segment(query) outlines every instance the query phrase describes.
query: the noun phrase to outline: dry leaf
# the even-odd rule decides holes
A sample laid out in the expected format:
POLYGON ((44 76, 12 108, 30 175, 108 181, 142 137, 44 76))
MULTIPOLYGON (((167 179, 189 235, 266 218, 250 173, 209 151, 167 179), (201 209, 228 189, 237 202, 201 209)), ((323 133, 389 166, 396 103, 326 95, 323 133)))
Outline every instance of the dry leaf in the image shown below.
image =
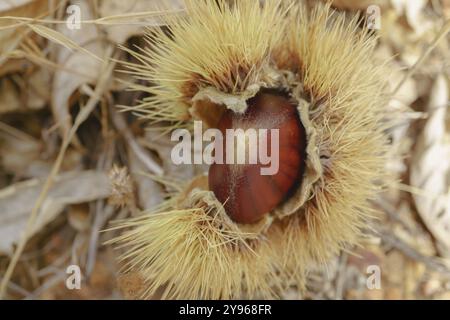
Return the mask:
POLYGON ((341 9, 352 10, 363 10, 367 9, 370 5, 386 6, 388 1, 386 0, 362 0, 358 1, 352 0, 333 0, 332 4, 337 8, 341 9))
MULTIPOLYGON (((185 182, 191 181, 195 177, 207 171, 208 167, 207 165, 189 165, 187 164, 175 165, 171 159, 171 153, 174 146, 179 142, 174 142, 170 140, 170 135, 166 134, 164 135, 158 132, 152 131, 146 132, 145 139, 140 139, 141 144, 156 152, 162 161, 162 165, 164 169, 164 176, 173 178, 185 182)), ((200 151, 194 150, 193 152, 202 152, 200 151)))
POLYGON ((139 206, 144 210, 148 210, 153 209, 163 201, 165 196, 162 186, 156 182, 148 176, 143 175, 144 172, 148 172, 147 168, 131 149, 130 147, 128 151, 131 175, 136 184, 137 188, 137 192, 139 201, 139 206))
POLYGON ((443 9, 443 13, 446 19, 449 19, 450 17, 450 0, 443 0, 442 3, 443 9))
POLYGON ((408 23, 414 30, 417 35, 420 35, 426 32, 432 26, 432 22, 426 20, 423 14, 425 8, 429 0, 413 0, 415 1, 407 0, 391 0, 392 5, 395 9, 399 15, 405 14, 408 23))
MULTIPOLYGON (((35 18, 40 16, 48 11, 49 0, 36 0, 32 1, 28 0, 9 0, 0 2, 0 17, 9 16, 22 17, 35 18)), ((7 60, 6 54, 16 48, 26 34, 26 28, 22 26, 23 27, 18 27, 1 30, 0 35, 0 66, 7 60)), ((11 25, 16 24, 16 22, 12 20, 0 20, 0 28, 11 25)))
POLYGON ((25 111, 30 110, 37 110, 43 108, 50 101, 50 93, 48 89, 50 84, 51 76, 49 71, 45 69, 39 68, 27 77, 23 78, 18 76, 13 79, 19 81, 16 84, 11 78, 5 77, 0 79, 0 114, 25 111))
POLYGON ((99 12, 101 17, 102 27, 106 32, 109 39, 119 44, 123 43, 132 36, 137 35, 141 35, 145 31, 145 27, 158 26, 162 24, 159 12, 163 11, 172 12, 180 12, 183 8, 183 0, 137 0, 133 1, 113 0, 104 0, 100 2, 99 12))
MULTIPOLYGON (((0 165, 7 173, 11 174, 20 179, 27 178, 39 178, 47 176, 50 172, 55 158, 50 158, 43 153, 46 148, 45 143, 30 136, 19 130, 13 128, 4 124, 0 123, 0 165)), ((64 171, 70 171, 81 167, 82 159, 82 155, 77 150, 71 149, 66 154, 63 166, 64 171)))
POLYGON ((49 89, 51 81, 51 75, 48 69, 40 68, 33 72, 26 80, 26 87, 23 93, 22 93, 25 98, 26 96, 26 102, 28 109, 36 110, 42 108, 47 105, 50 101, 50 94, 49 89))
MULTIPOLYGON (((416 81, 412 78, 408 78, 392 99, 390 103, 394 108, 403 107, 409 108, 413 102, 418 99, 418 92, 417 85, 416 81)), ((401 82, 407 72, 400 71, 400 66, 397 66, 398 69, 394 69, 390 71, 389 78, 389 83, 391 90, 394 90, 397 84, 401 82)))
MULTIPOLYGON (((63 67, 56 71, 53 79, 52 98, 52 108, 55 119, 58 125, 60 125, 63 136, 67 133, 71 125, 71 118, 69 110, 70 106, 70 97, 84 84, 95 83, 101 70, 102 63, 94 56, 103 58, 106 48, 101 39, 98 28, 92 24, 83 24, 79 30, 75 29, 71 31, 65 24, 59 25, 58 40, 66 44, 64 47, 59 47, 58 52, 57 63, 63 67), (68 47, 75 49, 81 47, 85 50, 71 51, 68 47), (70 46, 66 39, 70 39, 70 46), (87 50, 92 54, 86 54, 87 50)), ((78 0, 70 2, 79 6, 81 10, 81 15, 85 21, 94 18, 88 1, 78 0)), ((43 28, 37 28, 40 32, 48 37, 56 37, 55 33, 43 28)))
POLYGON ((436 239, 443 244, 450 250, 450 200, 449 177, 450 164, 448 160, 450 157, 450 145, 446 139, 446 132, 445 123, 447 114, 449 97, 447 80, 441 74, 436 80, 432 89, 428 107, 429 117, 417 144, 411 167, 411 185, 421 189, 421 194, 414 194, 414 198, 417 209, 420 215, 427 227, 436 239))
MULTIPOLYGON (((108 177, 106 173, 93 171, 86 171, 82 172, 73 172, 62 174, 55 179, 55 183, 53 187, 50 191, 40 211, 31 233, 28 237, 32 236, 57 217, 67 205, 87 202, 108 197, 110 193, 110 185, 108 177)), ((12 245, 18 241, 21 237, 31 211, 41 191, 43 184, 42 180, 34 179, 12 185, 4 189, 0 190, 0 235, 0 252, 11 254, 12 245)))
POLYGON ((43 147, 42 143, 32 137, 17 131, 7 132, 12 128, 2 126, 0 133, 0 147, 2 151, 0 154, 0 164, 6 171, 20 177, 27 177, 32 172, 40 172, 47 173, 49 169, 48 165, 44 164, 40 161, 40 154, 43 147))
POLYGON ((0 79, 0 114, 17 111, 21 108, 20 96, 18 91, 11 80, 7 78, 2 78, 4 79, 0 79))

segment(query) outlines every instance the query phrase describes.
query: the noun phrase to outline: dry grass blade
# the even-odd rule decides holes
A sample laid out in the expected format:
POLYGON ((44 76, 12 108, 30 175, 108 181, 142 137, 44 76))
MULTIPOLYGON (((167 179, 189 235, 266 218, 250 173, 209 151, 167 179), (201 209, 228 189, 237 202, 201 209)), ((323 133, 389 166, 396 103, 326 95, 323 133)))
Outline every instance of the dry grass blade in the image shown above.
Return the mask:
POLYGON ((80 46, 76 43, 61 33, 50 28, 40 25, 34 25, 30 24, 29 27, 35 32, 45 38, 49 40, 59 44, 71 50, 75 50, 83 52, 100 61, 104 63, 104 60, 91 52, 80 46))
MULTIPOLYGON (((106 25, 114 26, 119 25, 136 25, 149 26, 149 19, 151 20, 171 14, 180 14, 185 11, 182 9, 173 10, 159 10, 124 14, 109 16, 96 19, 79 21, 81 24, 106 25)), ((66 20, 57 20, 33 18, 12 16, 4 16, 0 17, 0 21, 17 21, 17 23, 5 25, 0 27, 0 31, 3 30, 12 29, 26 25, 30 27, 33 26, 38 26, 41 24, 51 25, 66 24, 66 20)))
POLYGON ((416 72, 419 67, 427 58, 436 47, 442 39, 444 39, 446 35, 450 32, 450 20, 447 20, 446 22, 436 37, 433 41, 423 53, 417 61, 408 71, 404 76, 404 77, 392 92, 391 96, 395 96, 399 91, 406 81, 416 72))

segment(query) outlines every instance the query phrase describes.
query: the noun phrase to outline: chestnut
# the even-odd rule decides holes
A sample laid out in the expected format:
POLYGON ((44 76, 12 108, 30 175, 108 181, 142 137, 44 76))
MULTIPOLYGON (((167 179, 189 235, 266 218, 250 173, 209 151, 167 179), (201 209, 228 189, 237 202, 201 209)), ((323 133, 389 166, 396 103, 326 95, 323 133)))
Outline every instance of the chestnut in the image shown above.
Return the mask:
MULTIPOLYGON (((260 161, 250 163, 248 153, 246 163, 231 163, 227 161, 220 163, 214 162, 209 169, 209 188, 224 206, 226 212, 233 221, 244 224, 250 224, 255 223, 287 199, 294 189, 300 186, 305 165, 306 151, 306 134, 296 107, 284 93, 269 91, 262 91, 248 101, 248 108, 242 115, 229 110, 225 111, 219 121, 218 128, 225 137, 228 129, 238 129, 247 130, 251 128, 268 132, 266 137, 258 136, 258 142, 266 143, 265 149, 269 156, 275 156, 274 151, 278 159, 278 170, 272 174, 264 174, 261 169, 268 166, 260 161), (278 148, 271 150, 272 136, 268 134, 273 129, 277 129, 278 148)), ((221 139, 223 154, 223 159, 227 159, 227 155, 232 147, 226 144, 231 140, 221 139)))

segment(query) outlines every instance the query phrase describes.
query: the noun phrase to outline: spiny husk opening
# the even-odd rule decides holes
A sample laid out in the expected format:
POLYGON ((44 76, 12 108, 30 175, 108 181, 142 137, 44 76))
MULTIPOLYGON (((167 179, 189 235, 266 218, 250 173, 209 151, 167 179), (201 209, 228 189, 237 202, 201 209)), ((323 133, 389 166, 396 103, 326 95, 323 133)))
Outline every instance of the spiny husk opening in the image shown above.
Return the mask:
POLYGON ((326 265, 329 258, 359 242, 369 221, 375 214, 368 203, 380 190, 383 184, 374 182, 383 178, 387 140, 383 131, 382 120, 385 102, 384 65, 373 60, 373 51, 376 41, 366 30, 358 30, 357 18, 350 21, 330 11, 329 6, 317 5, 311 12, 297 1, 266 1, 261 7, 259 1, 239 0, 230 7, 221 0, 217 10, 213 1, 188 1, 187 17, 170 21, 171 38, 159 31, 153 31, 148 38, 153 48, 135 54, 144 64, 131 66, 138 76, 156 85, 144 89, 151 95, 145 103, 133 109, 151 121, 191 121, 193 116, 203 118, 212 128, 219 117, 214 110, 223 110, 228 105, 240 112, 245 108, 244 101, 263 88, 285 88, 298 103, 301 120, 307 132, 308 157, 303 186, 292 198, 292 208, 286 204, 285 210, 275 211, 267 225, 258 230, 246 231, 230 220, 204 184, 193 187, 167 206, 165 211, 122 223, 121 227, 131 228, 113 242, 128 246, 128 252, 121 258, 128 261, 127 268, 140 271, 148 287, 145 296, 149 297, 159 287, 165 287, 165 298, 206 298, 271 297, 290 284, 302 289, 307 271, 315 265, 326 265), (269 71, 277 70, 277 76, 266 77, 269 71))

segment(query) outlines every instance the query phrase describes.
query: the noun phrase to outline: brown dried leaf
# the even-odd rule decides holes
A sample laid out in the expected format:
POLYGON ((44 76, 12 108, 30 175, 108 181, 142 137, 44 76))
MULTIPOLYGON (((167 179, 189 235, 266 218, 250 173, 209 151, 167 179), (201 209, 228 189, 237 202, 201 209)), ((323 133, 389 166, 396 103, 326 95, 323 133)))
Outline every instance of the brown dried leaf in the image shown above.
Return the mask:
MULTIPOLYGON (((21 17, 35 18, 47 12, 49 3, 47 0, 10 0, 0 2, 0 17, 8 16, 21 17)), ((23 26, 21 27, 10 28, 0 31, 0 66, 7 60, 6 54, 16 48, 22 40, 26 34, 27 30, 23 26)), ((11 20, 0 20, 0 28, 14 24, 16 23, 11 20)))
MULTIPOLYGON (((7 173, 12 174, 16 177, 21 178, 39 178, 47 176, 50 172, 54 158, 50 158, 46 155, 44 150, 48 150, 49 147, 42 141, 36 139, 19 130, 4 124, 0 123, 0 165, 7 173)), ((71 149, 67 153, 64 160, 63 169, 67 171, 75 170, 81 166, 82 156, 78 150, 71 149)))
POLYGON ((18 80, 17 83, 8 77, 0 78, 0 114, 32 110, 37 110, 43 108, 50 101, 50 94, 49 89, 51 76, 49 71, 45 69, 39 68, 25 78, 17 76, 13 80, 18 80))
MULTIPOLYGON (((93 171, 85 171, 83 172, 72 172, 63 174, 57 177, 54 184, 42 206, 32 231, 29 237, 41 230, 45 225, 55 219, 63 210, 67 205, 87 202, 108 197, 110 193, 110 183, 106 173, 93 171)), ((4 189, 0 190, 0 252, 11 253, 12 245, 18 241, 24 229, 31 211, 41 191, 43 184, 42 180, 34 179, 12 185, 4 189)))
POLYGON ((145 31, 145 27, 159 26, 163 23, 158 12, 164 10, 168 12, 178 12, 183 9, 182 0, 137 0, 133 1, 113 0, 101 0, 99 9, 102 25, 107 34, 108 38, 114 42, 120 44, 124 43, 129 37, 136 35, 141 35, 145 31))
POLYGON ((31 0, 8 0, 5 2, 1 2, 0 5, 0 12, 4 11, 11 10, 29 3, 33 1, 31 0))
MULTIPOLYGON (((84 84, 95 83, 101 70, 102 65, 101 61, 93 56, 100 57, 104 57, 106 48, 104 44, 100 39, 100 34, 98 28, 92 24, 82 24, 81 29, 70 30, 65 24, 59 26, 59 32, 66 37, 71 40, 74 47, 82 47, 85 51, 73 51, 67 48, 67 46, 58 48, 57 63, 63 67, 56 71, 53 79, 52 98, 52 108, 56 123, 60 126, 64 136, 70 130, 71 118, 69 111, 70 105, 70 99, 75 92, 84 84), (86 54, 86 49, 92 54, 86 54)), ((94 17, 88 2, 80 0, 76 0, 71 3, 77 5, 81 8, 81 15, 85 21, 94 17)), ((62 42, 66 41, 63 38, 62 42)))
POLYGON ((11 80, 7 78, 2 78, 4 79, 0 79, 0 114, 12 112, 20 110, 21 104, 20 99, 20 95, 17 89, 11 80))
POLYGON ((148 170, 142 162, 130 148, 128 152, 130 165, 131 175, 136 184, 137 188, 137 192, 140 209, 147 210, 153 209, 163 201, 165 196, 162 186, 155 181, 149 177, 142 174, 144 172, 148 172, 148 170))
POLYGON ((449 176, 450 164, 448 160, 450 157, 450 144, 445 140, 446 136, 446 132, 445 123, 447 114, 449 97, 448 84, 444 76, 440 75, 436 80, 432 89, 428 107, 429 117, 417 144, 411 167, 411 185, 418 188, 422 189, 422 193, 413 195, 418 212, 426 225, 436 239, 443 244, 450 250, 450 209, 449 176))
POLYGON ((51 81, 51 75, 48 70, 43 68, 39 68, 34 72, 26 80, 26 87, 22 95, 26 98, 26 102, 28 109, 36 110, 42 108, 47 105, 50 101, 50 94, 49 89, 51 81))
POLYGON ((429 0, 417 0, 413 1, 409 0, 391 0, 392 5, 396 10, 399 15, 405 14, 408 23, 414 30, 417 35, 423 34, 427 30, 432 26, 431 21, 426 20, 423 14, 426 6, 429 0))
POLYGON ((386 6, 388 2, 387 0, 362 0, 358 1, 350 0, 333 0, 332 4, 337 8, 341 9, 350 10, 363 10, 367 9, 370 5, 386 6))
MULTIPOLYGON (((164 169, 164 176, 173 178, 180 181, 187 182, 191 181, 194 177, 207 171, 208 165, 194 165, 184 164, 178 165, 174 164, 171 157, 171 153, 174 147, 179 142, 174 142, 170 140, 170 135, 163 135, 160 133, 152 131, 147 131, 144 139, 140 139, 139 142, 157 153, 162 162, 162 165, 164 169)), ((195 150, 192 152, 202 152, 202 150, 195 150)))

